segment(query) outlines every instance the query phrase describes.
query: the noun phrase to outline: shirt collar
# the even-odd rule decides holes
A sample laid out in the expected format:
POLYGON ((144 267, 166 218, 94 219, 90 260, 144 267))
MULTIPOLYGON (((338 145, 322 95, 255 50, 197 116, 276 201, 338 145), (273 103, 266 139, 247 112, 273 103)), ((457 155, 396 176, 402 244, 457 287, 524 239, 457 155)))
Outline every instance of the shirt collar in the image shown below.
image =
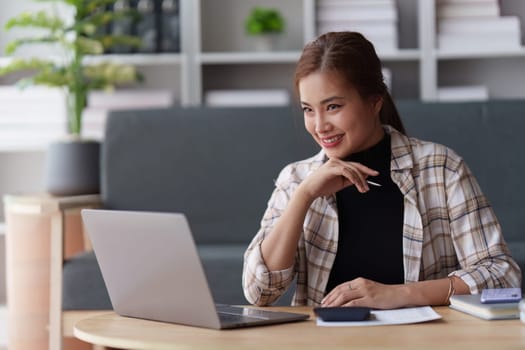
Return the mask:
POLYGON ((391 135, 391 150, 392 154, 391 165, 391 171, 397 171, 406 169, 410 169, 414 167, 412 155, 412 149, 410 139, 392 127, 388 125, 383 125, 384 130, 391 135))

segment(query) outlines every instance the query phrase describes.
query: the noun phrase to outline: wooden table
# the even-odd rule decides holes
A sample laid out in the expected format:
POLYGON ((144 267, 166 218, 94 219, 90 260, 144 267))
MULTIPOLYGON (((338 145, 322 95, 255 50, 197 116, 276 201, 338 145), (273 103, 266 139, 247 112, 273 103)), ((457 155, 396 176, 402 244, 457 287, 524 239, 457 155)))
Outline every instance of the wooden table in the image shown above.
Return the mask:
POLYGON ((56 197, 45 194, 4 195, 6 226, 6 264, 8 332, 8 345, 10 350, 57 349, 62 348, 62 269, 63 259, 89 248, 89 242, 84 240, 80 211, 84 208, 95 208, 100 206, 101 200, 98 194, 73 196, 56 197))
POLYGON ((292 308, 288 307, 273 307, 267 309, 307 313, 311 315, 309 320, 302 322, 251 328, 219 331, 165 323, 122 317, 113 312, 82 320, 75 325, 74 334, 77 338, 93 344, 124 349, 147 349, 151 350, 164 349, 260 349, 386 349, 485 349, 496 350, 525 348, 525 325, 518 320, 492 321, 481 320, 445 307, 434 308, 444 319, 420 324, 361 327, 318 327, 309 307, 292 308))

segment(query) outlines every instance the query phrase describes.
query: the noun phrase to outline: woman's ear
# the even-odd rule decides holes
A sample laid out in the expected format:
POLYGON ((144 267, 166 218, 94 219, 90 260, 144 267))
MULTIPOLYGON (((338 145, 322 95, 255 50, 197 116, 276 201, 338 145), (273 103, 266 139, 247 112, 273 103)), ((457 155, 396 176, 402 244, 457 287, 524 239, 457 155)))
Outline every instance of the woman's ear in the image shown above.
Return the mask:
POLYGON ((371 108, 374 114, 374 115, 378 115, 380 112, 383 106, 384 100, 383 96, 379 95, 375 95, 371 97, 370 98, 369 100, 371 108))

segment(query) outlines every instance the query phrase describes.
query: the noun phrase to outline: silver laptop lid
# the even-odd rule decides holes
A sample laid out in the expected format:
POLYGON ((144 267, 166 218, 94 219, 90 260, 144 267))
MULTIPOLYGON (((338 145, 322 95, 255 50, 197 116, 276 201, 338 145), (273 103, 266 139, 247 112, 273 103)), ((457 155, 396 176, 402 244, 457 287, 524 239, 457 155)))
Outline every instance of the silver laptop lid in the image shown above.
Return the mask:
POLYGON ((216 309, 196 247, 186 218, 183 214, 119 211, 84 209, 82 215, 86 230, 91 240, 114 310, 120 315, 169 322, 219 329, 220 324, 216 309))

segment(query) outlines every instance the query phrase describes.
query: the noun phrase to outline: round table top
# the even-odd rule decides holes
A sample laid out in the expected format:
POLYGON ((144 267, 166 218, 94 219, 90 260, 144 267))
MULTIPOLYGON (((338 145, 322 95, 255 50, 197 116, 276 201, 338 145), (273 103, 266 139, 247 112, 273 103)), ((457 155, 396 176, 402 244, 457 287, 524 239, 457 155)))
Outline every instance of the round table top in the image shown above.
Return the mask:
POLYGON ((438 307, 434 309, 444 318, 440 320, 419 324, 361 327, 318 327, 310 307, 274 307, 266 309, 311 314, 310 320, 284 324, 228 330, 215 330, 139 319, 120 316, 112 312, 81 320, 75 325, 74 336, 89 343, 110 347, 129 349, 147 349, 151 350, 164 349, 282 349, 381 349, 433 349, 499 349, 525 347, 525 325, 518 320, 496 321, 485 321, 459 312, 446 307, 438 307))

